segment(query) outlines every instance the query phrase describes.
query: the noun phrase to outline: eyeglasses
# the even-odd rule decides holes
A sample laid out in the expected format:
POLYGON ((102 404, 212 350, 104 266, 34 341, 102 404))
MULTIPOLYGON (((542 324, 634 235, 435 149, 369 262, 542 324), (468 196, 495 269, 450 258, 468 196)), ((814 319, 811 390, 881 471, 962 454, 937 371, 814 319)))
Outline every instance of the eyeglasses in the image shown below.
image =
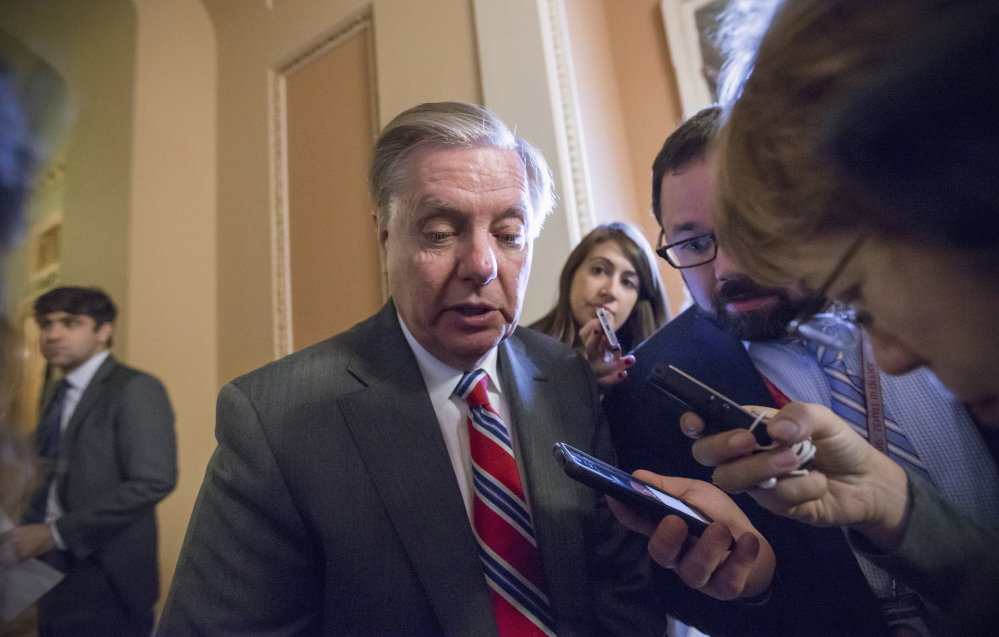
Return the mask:
POLYGON ((712 262, 717 256, 718 247, 716 237, 712 232, 663 246, 665 238, 664 230, 661 230, 655 251, 658 256, 665 260, 673 267, 679 269, 696 267, 712 262))
POLYGON ((818 291, 810 295, 802 311, 787 326, 788 333, 836 350, 844 350, 855 346, 860 342, 861 334, 859 327, 870 322, 870 316, 863 312, 859 312, 852 304, 839 301, 829 301, 827 294, 829 289, 864 242, 866 237, 861 236, 853 244, 818 291), (821 311, 828 306, 827 312, 821 311))

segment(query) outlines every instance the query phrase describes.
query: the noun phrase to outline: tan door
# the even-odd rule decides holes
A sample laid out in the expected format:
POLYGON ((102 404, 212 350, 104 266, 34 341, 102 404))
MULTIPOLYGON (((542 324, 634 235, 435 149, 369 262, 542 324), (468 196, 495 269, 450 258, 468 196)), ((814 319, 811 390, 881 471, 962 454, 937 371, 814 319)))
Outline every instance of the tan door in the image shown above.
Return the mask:
POLYGON ((370 22, 364 22, 317 51, 311 53, 278 74, 283 85, 287 163, 287 255, 291 349, 298 350, 337 334, 376 312, 385 300, 378 241, 366 185, 366 172, 374 137, 372 55, 370 22))

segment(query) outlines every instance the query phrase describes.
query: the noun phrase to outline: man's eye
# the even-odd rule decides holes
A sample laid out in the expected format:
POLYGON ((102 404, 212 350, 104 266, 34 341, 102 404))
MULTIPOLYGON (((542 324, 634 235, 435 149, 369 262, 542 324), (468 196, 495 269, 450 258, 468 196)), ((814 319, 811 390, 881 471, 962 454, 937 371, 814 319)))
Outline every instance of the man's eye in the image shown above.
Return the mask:
POLYGON ((451 232, 440 231, 436 232, 430 232, 425 235, 428 239, 430 241, 434 243, 442 243, 454 235, 455 234, 451 232))
POLYGON ((502 242, 512 246, 520 246, 523 242, 523 235, 519 234, 509 233, 504 233, 497 236, 501 242, 502 242))
POLYGON ((699 254, 710 250, 713 244, 713 240, 709 237, 702 237, 690 241, 680 246, 683 250, 697 254, 699 254))

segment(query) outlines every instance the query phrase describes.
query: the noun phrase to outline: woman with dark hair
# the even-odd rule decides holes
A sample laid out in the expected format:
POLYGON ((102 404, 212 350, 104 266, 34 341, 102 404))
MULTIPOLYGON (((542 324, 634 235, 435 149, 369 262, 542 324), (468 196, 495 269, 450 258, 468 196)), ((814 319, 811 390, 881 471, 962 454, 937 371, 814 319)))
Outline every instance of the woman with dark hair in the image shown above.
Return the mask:
POLYGON ((623 380, 635 359, 629 353, 667 322, 669 317, 662 285, 649 244, 635 226, 619 221, 596 227, 572 251, 561 273, 558 299, 551 312, 530 326, 582 351, 591 365, 601 387, 607 388, 623 380), (597 307, 606 311, 621 346, 621 352, 611 352, 596 315, 597 307))

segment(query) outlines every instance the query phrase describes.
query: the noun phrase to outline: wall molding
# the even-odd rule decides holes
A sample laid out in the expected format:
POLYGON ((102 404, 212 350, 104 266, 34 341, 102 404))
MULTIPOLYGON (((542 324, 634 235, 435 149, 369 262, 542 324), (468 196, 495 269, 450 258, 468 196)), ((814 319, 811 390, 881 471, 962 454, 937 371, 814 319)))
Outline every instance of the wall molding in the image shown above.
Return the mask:
MULTIPOLYGON (((317 58, 363 31, 368 30, 368 49, 372 136, 377 135, 379 127, 375 56, 373 31, 372 8, 368 6, 340 23, 268 73, 269 113, 269 165, 271 193, 271 248, 273 343, 275 360, 293 352, 293 327, 292 323, 289 227, 287 124, 287 106, 286 81, 288 77, 317 58)), ((387 296, 385 280, 383 275, 383 294, 387 296)))
POLYGON ((572 61, 572 56, 564 8, 564 0, 538 0, 542 23, 542 36, 549 69, 549 80, 552 96, 553 115, 556 129, 565 159, 564 177, 567 182, 565 195, 573 200, 566 208, 570 242, 573 246, 592 230, 595 222, 592 207, 593 195, 589 178, 584 139, 579 114, 580 109, 572 61))

